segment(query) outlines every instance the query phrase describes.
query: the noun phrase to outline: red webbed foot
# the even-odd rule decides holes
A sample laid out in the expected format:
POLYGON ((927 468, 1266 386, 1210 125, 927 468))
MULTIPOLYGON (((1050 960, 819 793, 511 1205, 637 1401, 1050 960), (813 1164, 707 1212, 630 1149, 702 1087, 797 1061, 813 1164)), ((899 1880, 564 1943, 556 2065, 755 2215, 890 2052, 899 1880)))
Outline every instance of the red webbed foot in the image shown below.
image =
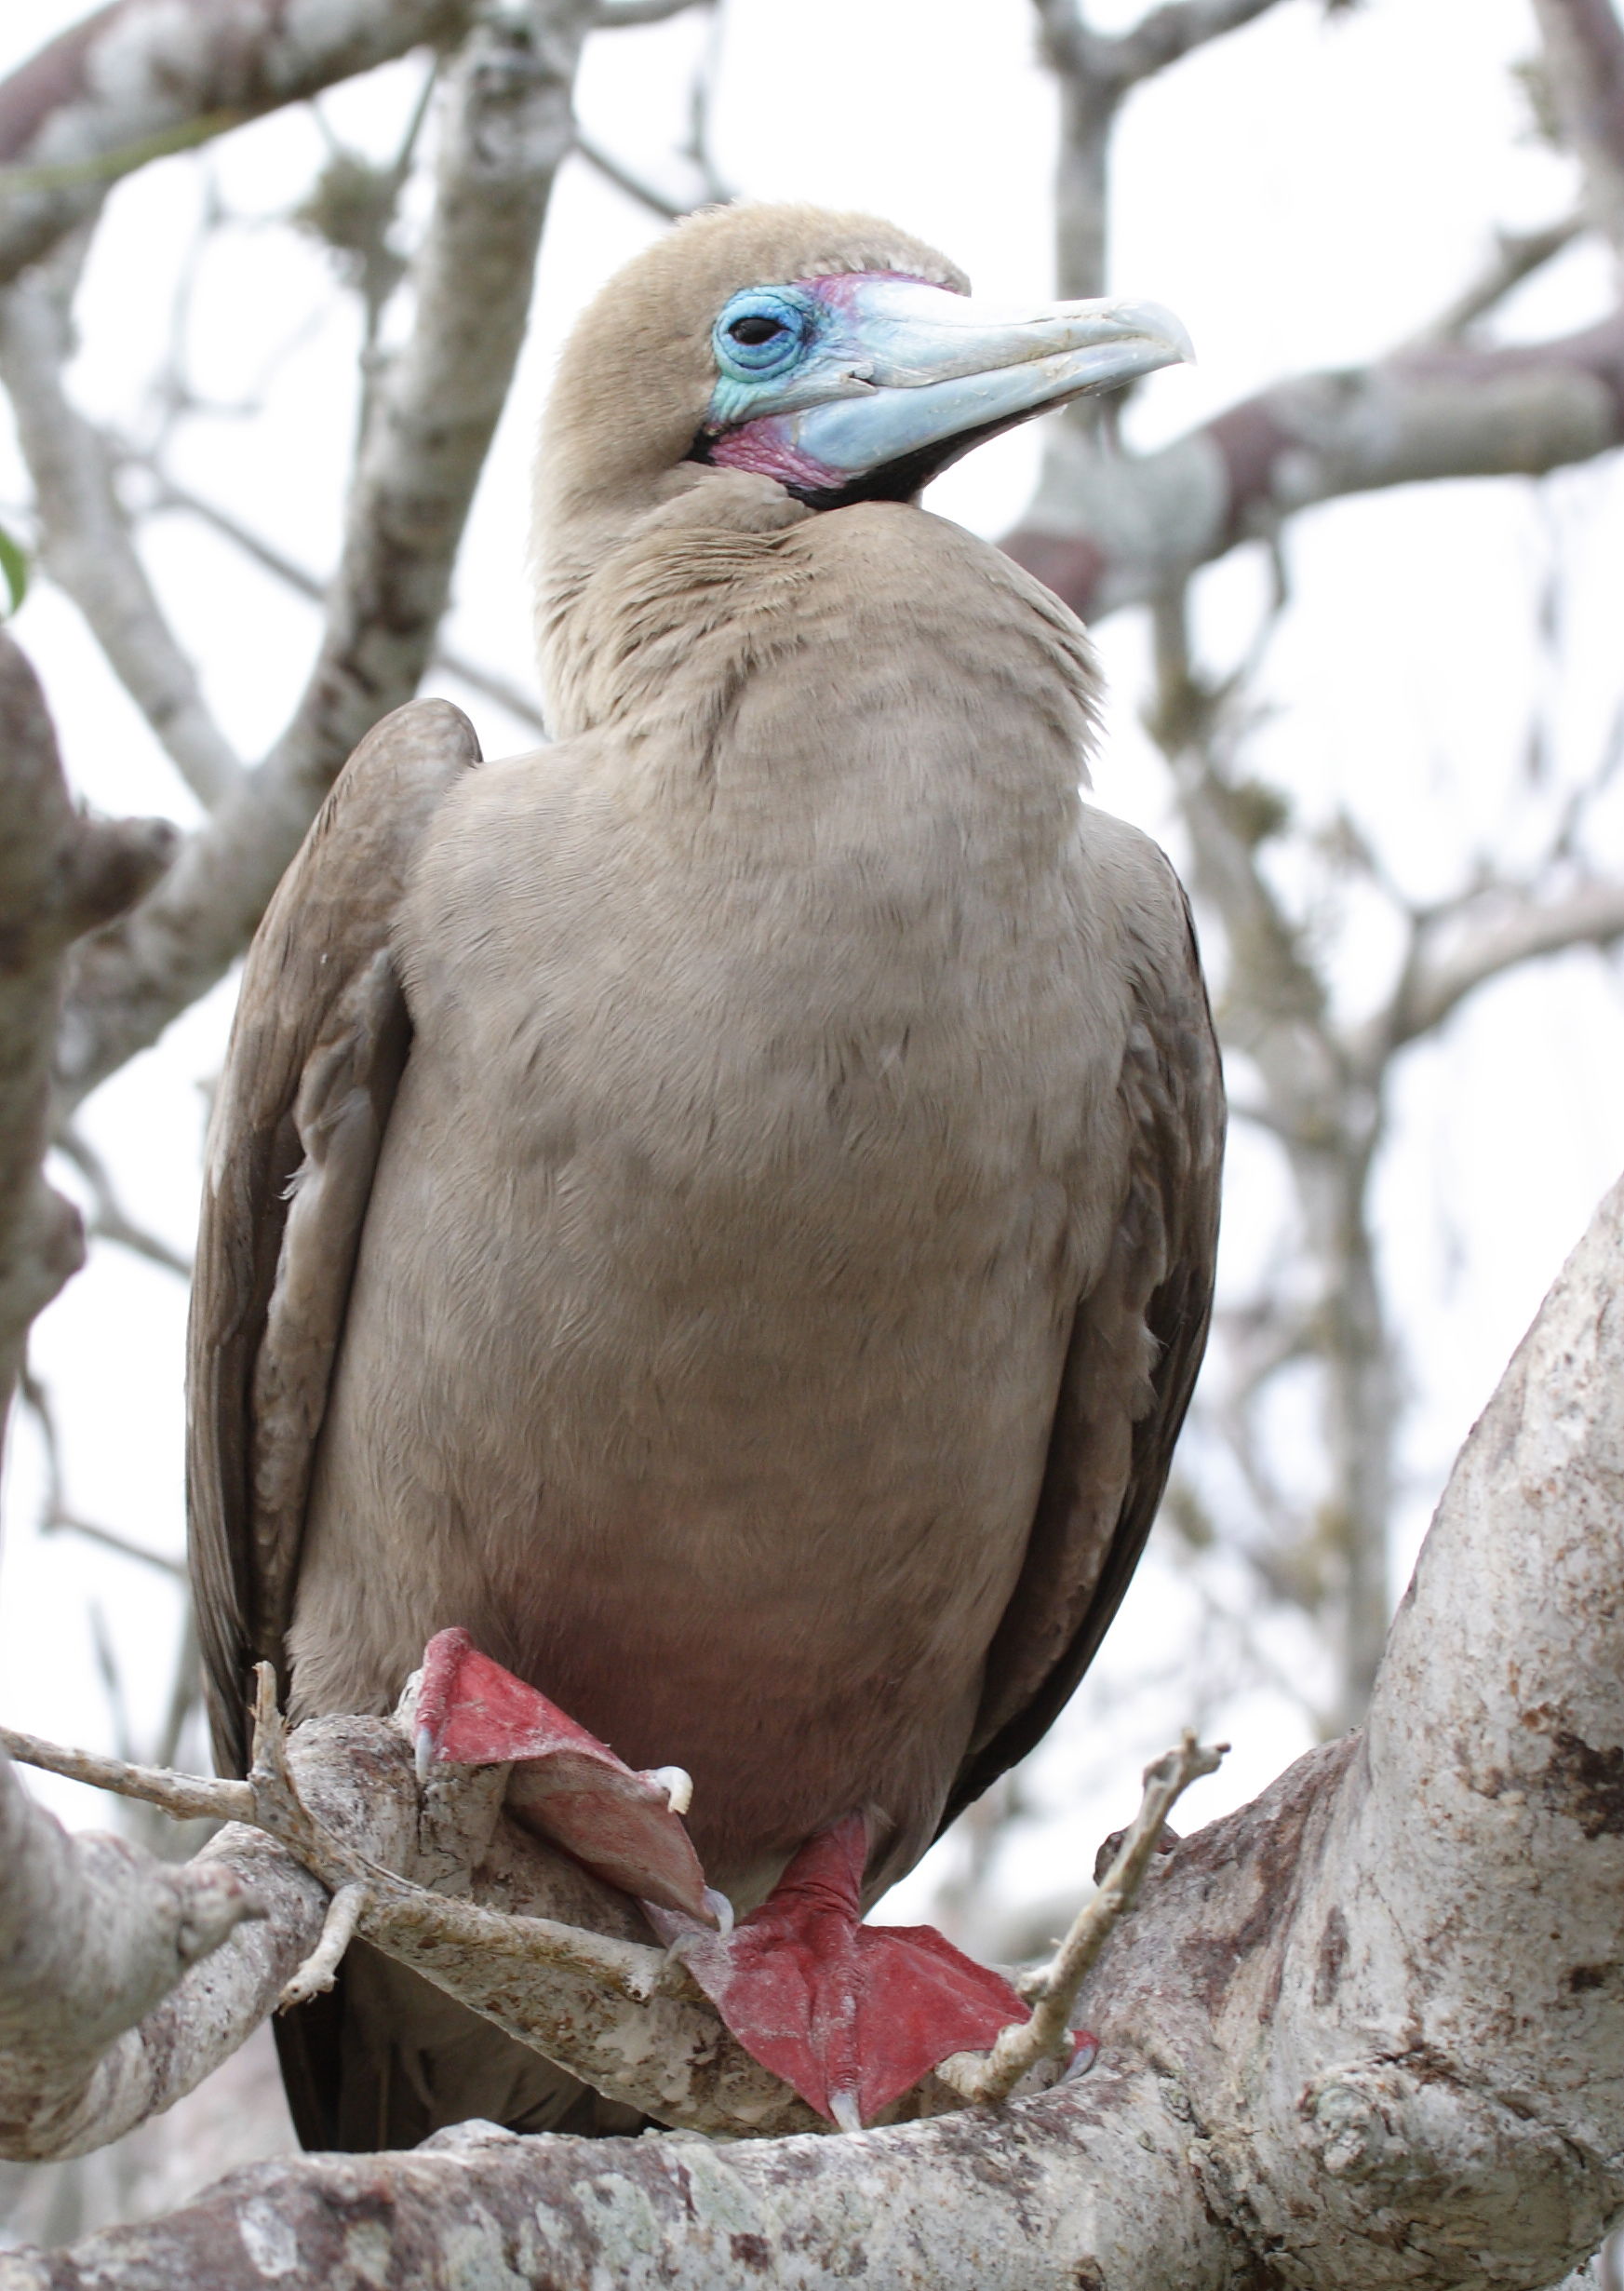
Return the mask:
MULTIPOLYGON (((933 1928, 867 1926, 861 1921, 861 1887, 867 1853, 867 1825, 855 1813, 814 1837, 796 1853, 771 1896, 726 1936, 691 1932, 681 1940, 681 1959, 745 2047, 841 2129, 852 2130, 873 2118, 953 2053, 988 2049, 1004 2025, 1027 2016, 1019 1994, 1000 1974, 968 1958, 933 1928)), ((655 1918, 658 1929, 675 1935, 678 1920, 655 1918)))
MULTIPOLYGON (((516 1819, 570 1853, 596 1875, 638 1898, 742 2045, 830 2121, 848 2131, 872 2120, 952 2054, 987 2051, 1004 2026, 1027 2016, 1021 1997, 1002 1976, 967 1957, 932 1928, 868 1926, 862 1921, 861 1889, 868 1848, 866 1822, 855 1813, 813 1837, 794 1855, 771 1896, 734 1928, 725 1898, 710 1890, 680 1814, 688 1803, 689 1779, 678 1768, 637 1772, 549 1700, 476 1650, 463 1629, 440 1632, 426 1647, 415 1714, 419 1778, 436 1764, 509 1766, 503 1806, 516 1819)), ((1093 2039, 1079 2039, 1074 2068, 1093 2059, 1093 2039)))
POLYGON ((505 1811, 535 1833, 560 1846, 594 1874, 628 1893, 715 1928, 724 1906, 706 1887, 701 1864, 680 1817, 691 1787, 680 1768, 637 1772, 544 1696, 476 1649, 465 1630, 449 1629, 436 1634, 425 1651, 417 1703, 415 1747, 420 1779, 436 1763, 476 1765, 512 1764, 504 1798, 505 1811))

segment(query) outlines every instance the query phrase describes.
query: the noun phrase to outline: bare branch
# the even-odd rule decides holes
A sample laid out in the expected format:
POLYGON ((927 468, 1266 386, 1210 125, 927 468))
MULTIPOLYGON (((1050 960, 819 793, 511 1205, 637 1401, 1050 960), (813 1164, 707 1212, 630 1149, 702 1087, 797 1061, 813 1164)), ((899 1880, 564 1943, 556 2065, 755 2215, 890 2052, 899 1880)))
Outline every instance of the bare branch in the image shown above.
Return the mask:
POLYGON ((356 1931, 360 1914, 369 1898, 367 1886, 353 1880, 340 1887, 330 1899, 318 1943, 283 1988, 278 1999, 278 2010, 289 2010, 332 1989, 338 1970, 356 1931))
MULTIPOLYGON (((127 445, 122 451, 126 458, 149 472, 154 491, 149 508, 153 514, 171 510, 190 515, 228 541, 294 592, 318 603, 326 598, 328 584, 225 509, 179 483, 148 456, 127 445)), ((511 679, 481 664, 456 647, 436 640, 431 663, 544 735, 545 721, 536 697, 511 679)))
POLYGON ((1432 949, 1424 937, 1390 1009, 1374 1020, 1360 1047, 1364 1058, 1375 1054, 1378 1042, 1391 1048, 1409 1043, 1437 1028, 1472 992, 1510 968, 1580 946, 1607 947, 1624 938, 1624 883, 1598 881, 1580 883, 1561 897, 1544 897, 1505 886, 1490 887, 1472 901, 1477 913, 1470 926, 1452 921, 1450 929, 1428 935, 1446 939, 1443 948, 1432 949))
POLYGON ((1477 277, 1471 280, 1437 317, 1404 346, 1408 349, 1427 349, 1457 341, 1475 321, 1490 314, 1515 288, 1569 247, 1586 227, 1586 217, 1575 213, 1541 228, 1524 233, 1496 232, 1493 250, 1477 277))
POLYGON ((1604 231, 1617 253, 1624 258, 1624 30, 1612 0, 1535 0, 1551 92, 1563 128, 1580 158, 1590 218, 1604 231))
POLYGON ((1124 457, 1067 422, 1050 424, 1040 482, 1026 520, 1002 546, 1087 618, 1142 602, 1246 539, 1269 536, 1294 513, 1325 500, 1404 483, 1469 476, 1535 475, 1593 457, 1624 441, 1624 311, 1586 331, 1543 344, 1407 350, 1368 367, 1291 379, 1244 401, 1156 453, 1124 457))
POLYGON ((26 2115, 32 2136, 59 2111, 110 2046, 141 2019, 195 1962, 218 1949, 243 1920, 259 1914, 253 1899, 236 1876, 214 1865, 166 1866, 122 1840, 98 1836, 72 1838, 24 1793, 7 1757, 0 1750, 0 2145, 10 2145, 20 2117, 26 2115))
MULTIPOLYGON (((0 2069, 0 2154, 16 2160, 40 2161, 87 2153, 169 2108, 237 2050, 272 2008, 281 1987, 320 1935, 328 1895, 320 1884, 271 1840, 233 1825, 222 1831, 182 1870, 160 1864, 171 1878, 188 1877, 208 1898, 208 1889, 234 1887, 258 1906, 260 1921, 243 1920, 204 1962, 187 1969, 177 1957, 154 1970, 177 1975, 167 1993, 102 2051, 69 2060, 50 2052, 38 2062, 20 2054, 0 2069)), ((93 1841, 68 1840, 75 1849, 93 1841)))
POLYGON ((586 19, 586 0, 528 0, 517 14, 484 23, 470 40, 448 88, 434 217, 413 269, 416 308, 411 334, 380 389, 351 497, 342 560, 329 597, 322 650, 292 721, 270 755, 189 842, 156 894, 89 950, 78 974, 60 1040, 59 1072, 66 1097, 74 1102, 207 989, 241 950, 343 760, 377 719, 411 696, 432 652, 471 497, 511 380, 525 323, 541 228, 557 168, 573 142, 569 94, 586 19))
POLYGON ((693 210, 691 205, 671 198, 619 161, 578 128, 575 141, 578 153, 608 182, 664 222, 676 222, 693 210))
POLYGON ((73 349, 69 305, 80 265, 76 249, 63 249, 66 259, 40 267, 0 295, 0 372, 11 399, 22 451, 34 485, 44 567, 77 605, 107 658, 186 782, 206 806, 210 806, 241 777, 238 761, 204 703, 195 672, 174 636, 136 551, 129 525, 114 489, 113 459, 104 437, 69 402, 61 374, 73 349))
MULTIPOLYGON (((490 1789, 458 1774, 432 1786, 420 1807, 408 1736, 390 1722, 370 1718, 314 1720, 286 1738, 269 1686, 262 1686, 251 1782, 232 1784, 163 1773, 14 1734, 1 1736, 30 1760, 187 1816, 206 1812, 244 1815, 275 1840, 251 1839, 234 1822, 199 1858, 250 1874, 256 1892, 293 1902, 297 1948, 230 1947, 209 1974, 207 1995, 171 1998, 156 2028, 143 2021, 120 2056, 77 2064, 71 2095, 52 2082, 49 2110, 26 2107, 27 2079, 17 2086, 30 2155, 68 2153, 114 2136, 140 2118, 121 2112, 161 2073, 165 2107, 197 2082, 275 2006, 297 1966, 320 1953, 325 1914, 311 1915, 307 1879, 332 1893, 356 1888, 329 1944, 347 1927, 594 2087, 663 2120, 735 2137, 828 2129, 804 2101, 744 2052, 686 1974, 650 1941, 636 1905, 502 1819, 490 1789)), ((948 2088, 929 2078, 896 2115, 958 2105, 948 2088)))
POLYGON ((1108 59, 1107 70, 1124 88, 1166 69, 1197 48, 1246 25, 1276 5, 1278 0, 1166 0, 1126 32, 1101 43, 1108 59))
POLYGON ((597 30, 625 29, 665 21, 698 6, 711 7, 715 0, 599 0, 592 28, 597 30))
POLYGON ((54 1509, 39 1522, 43 1533, 71 1532, 115 1554, 145 1565, 183 1585, 188 1580, 186 1564, 65 1509, 54 1509))
POLYGON ((73 1532, 123 1556, 138 1560, 182 1583, 188 1579, 185 1565, 74 1514, 66 1503, 60 1437, 48 1392, 25 1362, 20 1380, 20 1395, 34 1418, 45 1454, 46 1488, 40 1509, 39 1523, 41 1533, 73 1532))
POLYGON ((475 0, 313 0, 295 7, 282 0, 114 0, 49 44, 0 85, 0 160, 23 171, 23 182, 0 176, 0 281, 7 281, 97 209, 110 177, 239 121, 314 96, 325 88, 399 56, 421 43, 446 44, 463 34, 476 14, 475 0))
POLYGON ((154 1805, 177 1819, 205 1818, 220 1821, 255 1821, 256 1800, 250 1785, 240 1781, 185 1775, 87 1751, 57 1745, 21 1731, 0 1727, 0 1748, 8 1758, 74 1780, 154 1805))
POLYGON ((73 941, 122 910, 148 885, 167 862, 175 838, 167 822, 88 823, 74 809, 63 782, 53 731, 31 667, 10 639, 0 631, 0 913, 7 921, 0 941, 0 1427, 20 1364, 28 1323, 83 1260, 83 1242, 77 1211, 46 1184, 39 1171, 47 1144, 50 1043, 60 1002, 65 962, 73 941))
POLYGON ((1025 2077, 1068 2043, 1077 1997, 1114 1927, 1133 1907, 1153 1855, 1160 1850, 1167 1814, 1193 1781, 1216 1771, 1229 1745, 1202 1746, 1187 1732, 1180 1745, 1146 1769, 1142 1804, 1096 1893, 1078 1915, 1043 1978, 1030 1992, 1031 2015, 1026 2023, 1013 2023, 1000 2034, 985 2065, 964 2081, 965 2097, 981 2104, 1006 2101, 1025 2077))
POLYGON ((89 1189, 93 1205, 88 1228, 91 1237, 106 1239, 187 1280, 192 1275, 191 1260, 133 1218, 126 1210, 104 1161, 79 1131, 64 1125, 53 1141, 57 1150, 74 1166, 89 1189))

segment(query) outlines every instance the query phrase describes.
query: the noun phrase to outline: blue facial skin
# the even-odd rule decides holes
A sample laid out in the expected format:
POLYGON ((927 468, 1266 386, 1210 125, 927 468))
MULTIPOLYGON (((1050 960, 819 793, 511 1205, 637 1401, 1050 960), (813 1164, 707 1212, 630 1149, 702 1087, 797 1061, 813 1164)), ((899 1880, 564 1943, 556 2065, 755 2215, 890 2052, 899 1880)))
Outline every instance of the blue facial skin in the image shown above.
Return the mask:
POLYGON ((816 491, 895 467, 915 487, 980 438, 1082 392, 1112 387, 1189 356, 1188 341, 1175 317, 1154 304, 1110 301, 1067 303, 1013 312, 982 306, 948 290, 898 274, 852 274, 816 282, 761 285, 733 294, 712 327, 711 344, 718 373, 704 424, 710 439, 729 441, 718 457, 792 482, 784 470, 812 470, 816 491))
POLYGON ((827 333, 831 314, 825 306, 792 287, 750 289, 733 295, 717 319, 711 339, 719 376, 707 411, 710 426, 719 430, 745 423, 760 411, 785 412, 803 402, 786 384, 827 333))

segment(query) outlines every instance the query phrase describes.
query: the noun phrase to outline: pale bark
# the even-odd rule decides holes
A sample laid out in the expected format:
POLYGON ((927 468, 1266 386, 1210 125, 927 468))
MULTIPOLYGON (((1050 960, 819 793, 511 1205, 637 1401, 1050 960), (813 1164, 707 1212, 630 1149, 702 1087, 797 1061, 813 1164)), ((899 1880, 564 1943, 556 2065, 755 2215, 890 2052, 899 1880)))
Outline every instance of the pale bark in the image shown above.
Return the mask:
MULTIPOLYGON (((147 2016, 247 1919, 262 1915, 261 1897, 240 1872, 207 1853, 179 1868, 114 1836, 70 1836, 26 1795, 5 1752, 0 1749, 0 2154, 29 2157, 74 2152, 99 2140, 82 2137, 83 2121, 125 2128, 151 2111, 152 2089, 130 2093, 132 2065, 159 2056, 159 2036, 147 2016), (108 2105, 114 2086, 124 2086, 123 2108, 108 2105)), ((236 2031, 230 2050, 247 2035, 251 2023, 236 2031)))
MULTIPOLYGON (((101 2059, 77 2050, 61 2069, 30 2052, 9 2073, 0 2152, 21 2161, 62 2157, 105 2144, 194 2089, 278 2004, 318 1986, 330 1968, 331 1897, 347 1894, 341 1916, 346 1927, 609 2096, 668 2123, 731 2137, 826 2129, 813 2110, 739 2047, 682 1967, 657 1946, 637 1906, 499 1814, 504 1769, 475 1778, 452 1770, 418 1797, 408 1716, 405 1725, 367 1717, 315 1719, 283 1740, 279 1724, 259 1730, 250 1784, 173 1777, 0 1730, 0 1746, 31 1762, 161 1805, 177 1817, 209 1812, 231 1818, 193 1867, 236 1879, 263 1908, 264 1923, 242 1929, 195 1974, 175 1965, 164 2001, 101 2059)), ((910 2115, 957 2105, 956 2092, 932 2079, 896 2112, 910 2115)), ((34 1905, 48 1923, 48 1885, 34 1905)))
POLYGON ((1603 1205, 1461 1455, 1391 1636, 1366 1731, 1301 1759, 1258 1802, 1158 1856, 1139 1912, 1112 1934, 1079 2000, 1104 2049, 1090 2075, 1029 2100, 840 2137, 714 2146, 688 2136, 590 2143, 463 2127, 406 2156, 289 2161, 239 2174, 166 2220, 97 2235, 72 2252, 0 2258, 0 2291, 329 2282, 674 2284, 841 2283, 1106 2291, 1428 2291, 1548 2284, 1598 2244, 1624 2196, 1624 1181, 1603 1205))
POLYGON ((1371 1015, 1351 1023, 1336 1010, 1316 934, 1300 927, 1283 904, 1271 861, 1285 841, 1286 821, 1270 791, 1254 782, 1245 765, 1246 702, 1230 683, 1204 680, 1191 660, 1184 590, 1161 596, 1155 608, 1157 702, 1147 721, 1167 756, 1189 835, 1189 877, 1201 914, 1221 923, 1224 962, 1215 1015, 1226 1047, 1245 1054, 1252 1078, 1235 1111, 1264 1125, 1285 1155, 1299 1220, 1294 1253, 1301 1274, 1285 1301, 1268 1294, 1233 1360, 1262 1354, 1255 1373, 1236 1377, 1229 1394, 1210 1378, 1207 1406, 1266 1516, 1248 1556, 1271 1595, 1301 1609, 1322 1635, 1334 1659, 1335 1694, 1310 1715, 1320 1732, 1339 1734, 1363 1716, 1391 1611, 1388 1553, 1403 1411, 1397 1337, 1388 1319, 1370 1204, 1371 1179, 1385 1139, 1395 1062, 1409 1045, 1440 1029, 1469 996, 1515 966, 1583 946, 1604 950, 1624 940, 1624 883, 1583 868, 1567 851, 1570 824, 1560 822, 1550 852, 1523 880, 1474 882, 1455 899, 1409 909, 1365 856, 1365 874, 1389 896, 1408 948, 1389 990, 1371 1015), (1322 1496, 1306 1526, 1301 1507, 1279 1503, 1253 1430, 1270 1377, 1310 1357, 1319 1368, 1325 1461, 1322 1496))
POLYGON ((463 34, 476 12, 476 0, 114 0, 51 42, 0 85, 0 277, 8 281, 97 209, 110 181, 168 150, 317 92, 426 43, 447 44, 463 34))
POLYGON ((1051 422, 1034 502, 1002 546, 1088 619, 1145 602, 1247 539, 1272 536, 1290 516, 1332 499, 1403 484, 1479 476, 1537 475, 1596 456, 1624 441, 1624 313, 1579 333, 1539 344, 1409 349, 1372 365, 1284 380, 1154 452, 1132 457, 1075 423, 1051 422))
POLYGON ((62 374, 74 348, 70 311, 80 265, 71 244, 0 294, 0 368, 34 488, 44 567, 79 608, 93 636, 185 781, 206 807, 213 804, 240 779, 240 762, 204 703, 195 669, 175 639, 139 555, 130 523, 117 497, 114 459, 101 432, 70 402, 62 374))
POLYGON ((463 50, 445 105, 434 214, 412 271, 415 309, 410 335, 378 390, 349 505, 344 549, 329 597, 324 640, 302 697, 278 744, 186 843, 163 883, 116 931, 104 934, 80 969, 60 1032, 58 1072, 66 1099, 77 1100, 207 990, 240 952, 344 758, 379 718, 411 696, 433 651, 461 535, 522 341, 540 234, 556 171, 571 146, 570 89, 590 12, 586 0, 526 0, 478 27, 463 50))
POLYGON ((129 905, 165 866, 173 845, 173 830, 157 821, 91 822, 74 809, 63 782, 55 739, 34 673, 9 637, 0 630, 0 1439, 28 1324, 83 1260, 83 1239, 77 1211, 46 1184, 39 1168, 47 1133, 50 1045, 73 942, 129 905))
POLYGON ((1624 258, 1624 31, 1612 0, 1535 0, 1550 96, 1564 133, 1580 159, 1590 221, 1604 233, 1617 254, 1624 258))

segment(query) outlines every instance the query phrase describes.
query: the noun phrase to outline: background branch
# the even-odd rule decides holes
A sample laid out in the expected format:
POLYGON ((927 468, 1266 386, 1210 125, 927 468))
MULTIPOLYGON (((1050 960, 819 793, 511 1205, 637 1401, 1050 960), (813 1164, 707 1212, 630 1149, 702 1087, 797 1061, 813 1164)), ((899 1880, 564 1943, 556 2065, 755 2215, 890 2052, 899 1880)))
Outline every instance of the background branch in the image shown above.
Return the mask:
POLYGON ((40 1171, 48 1134, 49 1058, 68 953, 74 940, 128 905, 166 865, 174 832, 162 821, 88 822, 68 798, 48 717, 33 671, 10 638, 0 630, 0 813, 7 830, 0 839, 0 1437, 29 1322, 83 1260, 83 1241, 77 1211, 47 1185, 40 1171))
POLYGON ((1624 258, 1624 31, 1612 0, 1535 0, 1550 90, 1562 128, 1580 159, 1590 219, 1605 234, 1617 254, 1624 258))
POLYGON ((410 334, 379 389, 351 494, 344 546, 318 657, 292 720, 270 754, 186 844, 161 887, 115 931, 101 935, 81 964, 64 1021, 58 1067, 65 1097, 74 1102, 207 989, 248 943, 264 905, 346 755, 379 718, 411 696, 432 654, 468 507, 509 384, 524 327, 540 234, 556 171, 572 143, 569 94, 588 16, 586 0, 536 0, 477 29, 463 49, 447 89, 433 216, 412 271, 415 308, 410 334))
POLYGON ((130 523, 116 495, 114 459, 101 432, 70 403, 62 374, 74 348, 69 310, 85 250, 70 242, 54 259, 0 294, 0 367, 35 493, 43 564, 79 609, 112 666, 190 788, 208 808, 241 778, 239 761, 203 702, 195 670, 175 639, 135 547, 130 523))
POLYGON ((1400 484, 1464 477, 1540 474, 1624 443, 1624 312, 1596 326, 1545 344, 1405 350, 1371 366, 1286 380, 1239 404, 1157 452, 1131 457, 1066 420, 1049 424, 1040 485, 1025 519, 1001 546, 1090 620, 1147 600, 1248 538, 1270 536, 1295 513, 1325 501, 1400 484))
POLYGON ((463 34, 476 13, 476 0, 311 0, 294 8, 278 0, 114 0, 49 44, 0 85, 0 162, 12 168, 48 167, 71 178, 51 187, 22 188, 0 176, 0 282, 7 281, 98 209, 112 175, 193 140, 200 125, 211 130, 305 98, 426 43, 444 44, 463 34))

